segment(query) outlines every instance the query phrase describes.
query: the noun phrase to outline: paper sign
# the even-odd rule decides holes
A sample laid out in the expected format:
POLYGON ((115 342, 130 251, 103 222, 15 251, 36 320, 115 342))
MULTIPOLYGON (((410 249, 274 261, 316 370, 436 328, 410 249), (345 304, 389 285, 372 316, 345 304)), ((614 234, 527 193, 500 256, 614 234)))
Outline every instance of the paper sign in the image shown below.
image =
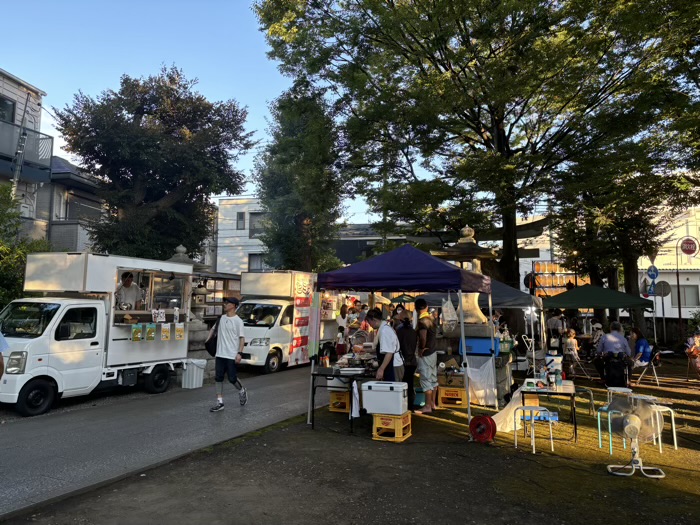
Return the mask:
POLYGON ((140 322, 136 324, 132 325, 132 333, 131 340, 134 342, 139 342, 142 340, 143 336, 143 326, 140 322))
POLYGON ((156 324, 154 323, 148 323, 146 326, 146 335, 145 339, 148 341, 153 341, 155 340, 156 332, 156 324))
POLYGON ((184 340, 185 336, 185 330, 184 323, 175 323, 175 340, 184 340))
POLYGON ((167 324, 162 324, 161 327, 161 340, 164 341, 169 341, 171 337, 171 326, 168 322, 167 324))

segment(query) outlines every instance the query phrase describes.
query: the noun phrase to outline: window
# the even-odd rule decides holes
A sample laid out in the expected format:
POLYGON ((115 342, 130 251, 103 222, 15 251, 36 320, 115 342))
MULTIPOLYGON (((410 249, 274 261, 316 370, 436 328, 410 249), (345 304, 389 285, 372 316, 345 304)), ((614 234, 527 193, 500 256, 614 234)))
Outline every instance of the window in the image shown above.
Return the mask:
POLYGON ((264 271, 263 254, 249 254, 248 259, 248 272, 260 272, 264 271))
POLYGON ((28 338, 35 338, 43 334, 44 331, 51 321, 53 317, 60 308, 60 304, 48 303, 20 302, 15 302, 8 305, 0 314, 0 332, 7 337, 28 338))
POLYGON ((263 233, 264 229, 263 223, 266 217, 266 214, 262 212, 250 212, 249 235, 250 238, 257 238, 263 233))
POLYGON ((236 227, 237 230, 244 230, 245 228, 245 212, 237 212, 237 216, 236 227))
POLYGON ((84 308, 73 308, 67 311, 56 329, 55 339, 58 341, 64 340, 87 339, 95 338, 96 334, 97 308, 92 307, 84 308))
MULTIPOLYGON (((695 307, 700 306, 700 300, 699 289, 697 285, 680 285, 681 305, 683 307, 695 307)), ((678 287, 671 285, 671 301, 672 307, 678 307, 678 287)))
POLYGON ((15 102, 4 97, 0 96, 0 121, 4 121, 14 123, 15 117, 15 102))
POLYGON ((293 305, 289 305, 285 308, 280 324, 280 326, 284 326, 292 324, 293 316, 293 312, 294 308, 293 305))

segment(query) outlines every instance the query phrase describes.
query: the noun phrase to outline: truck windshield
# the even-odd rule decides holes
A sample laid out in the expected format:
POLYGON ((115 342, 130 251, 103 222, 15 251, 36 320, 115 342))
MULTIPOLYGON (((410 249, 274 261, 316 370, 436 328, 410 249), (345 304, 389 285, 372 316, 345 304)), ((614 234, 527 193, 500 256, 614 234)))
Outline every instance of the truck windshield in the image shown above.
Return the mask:
POLYGON ((259 303, 246 303, 242 303, 237 313, 246 326, 273 326, 281 310, 281 306, 259 303))
POLYGON ((49 303, 23 302, 13 302, 6 306, 4 310, 0 313, 0 330, 4 336, 9 337, 34 338, 41 336, 46 328, 49 324, 59 308, 59 304, 49 303))

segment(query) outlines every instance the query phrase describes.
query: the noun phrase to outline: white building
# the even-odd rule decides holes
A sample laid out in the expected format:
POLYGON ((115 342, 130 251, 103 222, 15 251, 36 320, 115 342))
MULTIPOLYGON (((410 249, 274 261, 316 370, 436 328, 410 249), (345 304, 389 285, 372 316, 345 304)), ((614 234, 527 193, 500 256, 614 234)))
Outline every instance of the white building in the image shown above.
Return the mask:
POLYGON ((225 273, 238 274, 242 272, 264 271, 267 269, 262 260, 264 249, 263 243, 258 238, 261 232, 260 221, 264 215, 258 199, 253 197, 220 198, 217 225, 217 252, 216 271, 225 273))
MULTIPOLYGON (((694 237, 697 247, 700 237, 700 208, 694 207, 687 210, 675 219, 674 227, 668 234, 668 239, 659 252, 653 263, 659 271, 656 283, 663 281, 670 285, 671 294, 665 297, 652 297, 656 304, 657 317, 664 310, 667 318, 678 318, 678 281, 680 286, 681 313, 683 318, 688 319, 692 312, 700 307, 700 254, 690 255, 683 254, 680 245, 683 238, 694 237)), ((639 259, 640 277, 640 289, 647 287, 651 281, 647 274, 647 269, 653 264, 649 258, 644 257, 639 259)))
POLYGON ((19 201, 22 220, 22 231, 24 235, 34 238, 45 238, 47 234, 48 222, 37 216, 39 193, 43 185, 49 183, 53 145, 53 138, 39 132, 41 124, 41 103, 45 92, 6 71, 0 69, 0 184, 11 183, 15 172, 15 161, 22 156, 17 154, 22 151, 23 157, 16 195, 19 201))

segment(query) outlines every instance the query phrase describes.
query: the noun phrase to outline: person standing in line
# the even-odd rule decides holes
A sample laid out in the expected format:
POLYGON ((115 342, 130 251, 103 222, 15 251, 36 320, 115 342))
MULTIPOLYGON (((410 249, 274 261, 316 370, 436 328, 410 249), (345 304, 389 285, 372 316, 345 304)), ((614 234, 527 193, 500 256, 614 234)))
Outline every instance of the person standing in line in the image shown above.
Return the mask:
POLYGON ((229 381, 239 392, 240 405, 244 406, 248 399, 247 392, 238 379, 236 366, 241 360, 241 354, 244 348, 244 323, 236 313, 240 303, 238 299, 234 297, 224 299, 224 308, 225 314, 219 319, 216 354, 215 358, 215 383, 217 399, 217 404, 210 408, 210 412, 217 412, 224 409, 223 394, 223 386, 224 376, 227 375, 229 381))
POLYGON ((416 413, 430 413, 437 408, 435 395, 438 384, 437 377, 436 330, 436 326, 432 317, 428 310, 426 301, 420 297, 415 303, 415 308, 418 313, 417 336, 418 334, 417 368, 420 375, 420 383, 426 398, 426 404, 424 408, 416 413))
POLYGON ((561 340, 566 331, 565 324, 562 311, 557 308, 551 317, 547 320, 546 325, 548 338, 547 341, 548 349, 556 351, 560 351, 561 347, 561 340))
POLYGON ((376 375, 376 379, 380 381, 403 381, 404 367, 397 335, 388 323, 382 320, 382 312, 377 308, 373 308, 367 313, 366 320, 373 329, 377 331, 377 342, 376 346, 377 358, 379 365, 376 375))
POLYGON ((397 319, 396 335, 399 341, 400 349, 404 364, 404 375, 403 380, 407 385, 408 394, 407 398, 409 411, 413 409, 415 399, 414 378, 417 367, 416 354, 418 336, 411 323, 411 319, 408 311, 403 311, 397 319))

